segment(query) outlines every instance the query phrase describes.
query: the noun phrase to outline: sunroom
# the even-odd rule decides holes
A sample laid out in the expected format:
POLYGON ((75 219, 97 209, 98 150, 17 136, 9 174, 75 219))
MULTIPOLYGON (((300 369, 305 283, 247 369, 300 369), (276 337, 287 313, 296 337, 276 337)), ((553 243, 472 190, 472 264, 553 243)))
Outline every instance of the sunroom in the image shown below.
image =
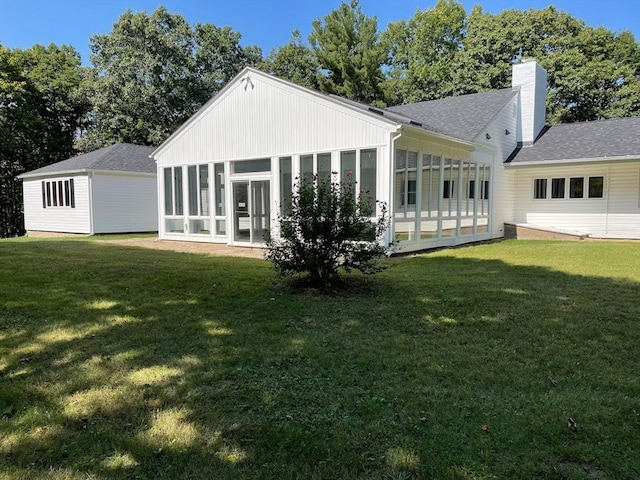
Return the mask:
POLYGON ((300 178, 340 181, 350 176, 356 180, 358 189, 389 205, 392 213, 392 222, 386 241, 396 240, 399 252, 444 245, 449 245, 486 238, 490 231, 490 165, 467 159, 451 158, 441 154, 421 152, 400 147, 394 150, 393 172, 379 160, 384 149, 378 147, 338 151, 298 154, 273 157, 168 167, 163 168, 162 193, 164 205, 162 222, 164 238, 170 239, 226 243, 237 246, 263 246, 266 232, 276 229, 278 214, 284 212, 300 178))
POLYGON ((265 233, 270 231, 277 236, 277 220, 293 194, 298 178, 345 180, 348 175, 357 182, 358 188, 387 205, 392 221, 385 239, 387 243, 397 240, 397 251, 412 251, 485 239, 502 233, 491 231, 491 195, 494 154, 480 151, 477 143, 443 134, 399 114, 309 90, 249 68, 240 74, 152 154, 158 165, 159 233, 161 239, 225 243, 232 246, 264 246, 265 233))

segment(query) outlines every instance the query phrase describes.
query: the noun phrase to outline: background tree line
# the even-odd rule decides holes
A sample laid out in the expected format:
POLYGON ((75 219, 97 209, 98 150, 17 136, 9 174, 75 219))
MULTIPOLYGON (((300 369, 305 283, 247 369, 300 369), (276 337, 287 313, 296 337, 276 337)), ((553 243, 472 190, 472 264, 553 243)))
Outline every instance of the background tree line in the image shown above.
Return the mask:
POLYGON ((524 57, 535 57, 549 74, 548 123, 571 122, 640 114, 640 46, 631 32, 616 33, 601 27, 595 28, 553 7, 540 10, 506 10, 496 15, 485 13, 479 5, 468 14, 457 0, 439 0, 433 7, 417 11, 411 19, 391 23, 381 31, 375 17, 365 15, 357 0, 351 0, 314 22, 307 41, 295 30, 289 42, 264 56, 259 46, 240 46, 241 34, 228 27, 218 27, 210 23, 190 25, 184 18, 161 7, 151 13, 126 11, 114 24, 111 33, 90 37, 91 67, 83 67, 78 52, 70 46, 35 46, 25 50, 0 48, 0 238, 23 234, 21 183, 16 175, 116 142, 158 145, 246 66, 253 66, 301 85, 367 103, 385 106, 510 87, 511 65, 524 57))

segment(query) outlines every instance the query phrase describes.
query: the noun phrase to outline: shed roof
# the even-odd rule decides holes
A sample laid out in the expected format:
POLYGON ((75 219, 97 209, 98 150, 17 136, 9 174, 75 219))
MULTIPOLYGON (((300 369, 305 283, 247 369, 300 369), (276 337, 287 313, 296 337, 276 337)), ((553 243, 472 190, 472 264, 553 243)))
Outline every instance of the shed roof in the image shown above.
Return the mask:
POLYGON ((533 145, 520 147, 516 149, 506 162, 515 165, 570 160, 600 159, 640 158, 640 116, 563 124, 546 127, 533 145))
POLYGON ((81 155, 31 171, 19 176, 20 178, 79 171, 112 171, 146 173, 155 174, 157 170, 155 160, 149 157, 156 147, 119 143, 102 148, 86 154, 81 155))
POLYGON ((517 94, 517 90, 509 88, 480 93, 463 95, 416 103, 388 107, 388 111, 408 117, 429 127, 437 132, 443 133, 452 137, 467 141, 473 141, 476 137, 509 101, 517 94))

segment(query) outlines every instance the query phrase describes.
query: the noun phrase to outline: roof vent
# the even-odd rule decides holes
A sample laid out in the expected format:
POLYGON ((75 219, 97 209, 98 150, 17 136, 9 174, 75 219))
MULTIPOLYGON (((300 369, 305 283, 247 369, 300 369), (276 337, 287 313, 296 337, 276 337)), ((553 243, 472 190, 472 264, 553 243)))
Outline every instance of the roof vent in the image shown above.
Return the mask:
POLYGON ((383 111, 380 110, 373 107, 368 107, 368 110, 373 113, 375 113, 379 115, 383 115, 384 114, 383 111))
POLYGON ((409 124, 421 127, 423 126, 423 124, 419 122, 412 120, 410 120, 409 124))

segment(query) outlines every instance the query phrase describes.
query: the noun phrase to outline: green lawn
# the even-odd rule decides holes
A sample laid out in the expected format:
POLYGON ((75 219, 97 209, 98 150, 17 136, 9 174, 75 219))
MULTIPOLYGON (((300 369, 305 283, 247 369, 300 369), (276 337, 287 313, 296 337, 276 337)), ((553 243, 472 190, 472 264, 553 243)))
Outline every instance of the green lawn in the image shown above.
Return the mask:
POLYGON ((43 240, 0 240, 0 479, 232 479, 245 478, 284 479, 635 479, 640 478, 640 243, 508 241, 388 260, 388 269, 373 279, 356 276, 347 293, 295 292, 277 279, 271 265, 261 260, 204 256, 121 247, 84 240, 43 240), (568 428, 568 417, 577 422, 577 432, 568 428))

